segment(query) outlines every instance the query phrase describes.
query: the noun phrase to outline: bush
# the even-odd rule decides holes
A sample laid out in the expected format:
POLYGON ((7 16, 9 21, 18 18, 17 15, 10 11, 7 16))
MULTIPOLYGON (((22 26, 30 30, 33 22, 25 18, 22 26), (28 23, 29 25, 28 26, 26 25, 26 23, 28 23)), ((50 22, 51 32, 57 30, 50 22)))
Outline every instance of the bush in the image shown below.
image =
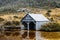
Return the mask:
POLYGON ((6 25, 11 25, 13 24, 9 21, 4 24, 6 25))
POLYGON ((18 21, 13 21, 11 22, 9 21, 4 24, 5 25, 14 25, 12 24, 16 25, 19 25, 21 23, 18 21))
POLYGON ((54 21, 54 19, 52 18, 48 19, 51 21, 54 21))
POLYGON ((21 23, 18 21, 13 21, 12 20, 13 24, 18 25, 21 23))
POLYGON ((51 22, 53 23, 49 23, 44 25, 43 24, 41 30, 48 31, 60 31, 60 24, 58 23, 57 23, 51 22))
POLYGON ((48 16, 50 16, 50 12, 53 12, 50 10, 48 10, 46 14, 48 16))
POLYGON ((18 18, 18 16, 14 16, 14 18, 18 18))
POLYGON ((5 20, 2 18, 0 18, 0 22, 3 21, 5 20))
POLYGON ((46 11, 49 12, 53 12, 50 10, 46 11))

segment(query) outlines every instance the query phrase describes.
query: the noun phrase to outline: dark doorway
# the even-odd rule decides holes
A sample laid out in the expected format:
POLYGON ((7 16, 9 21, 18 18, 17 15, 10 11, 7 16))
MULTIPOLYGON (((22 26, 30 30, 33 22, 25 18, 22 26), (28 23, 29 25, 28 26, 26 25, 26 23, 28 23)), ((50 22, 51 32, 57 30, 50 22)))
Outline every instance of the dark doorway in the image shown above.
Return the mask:
POLYGON ((26 22, 22 22, 23 26, 24 24, 24 29, 27 30, 27 23, 26 22))
POLYGON ((29 29, 31 30, 35 30, 35 26, 34 22, 30 22, 29 25, 29 29))

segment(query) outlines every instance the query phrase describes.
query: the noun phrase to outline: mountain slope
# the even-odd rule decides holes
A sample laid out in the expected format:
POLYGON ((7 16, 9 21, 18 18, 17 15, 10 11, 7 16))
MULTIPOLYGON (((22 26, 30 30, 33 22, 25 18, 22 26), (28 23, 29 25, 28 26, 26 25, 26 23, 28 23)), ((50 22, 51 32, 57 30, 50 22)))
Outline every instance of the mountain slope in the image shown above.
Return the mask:
POLYGON ((60 9, 60 0, 0 0, 0 9, 9 8, 16 8, 25 7, 29 7, 27 6, 32 7, 33 7, 42 8, 40 7, 47 8, 52 8, 59 7, 60 9))

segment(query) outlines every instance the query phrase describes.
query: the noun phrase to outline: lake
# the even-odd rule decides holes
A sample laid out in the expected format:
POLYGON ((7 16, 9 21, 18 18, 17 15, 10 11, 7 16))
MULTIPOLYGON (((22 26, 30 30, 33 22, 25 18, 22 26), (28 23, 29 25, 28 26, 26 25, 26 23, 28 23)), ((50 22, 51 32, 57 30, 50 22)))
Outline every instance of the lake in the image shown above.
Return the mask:
POLYGON ((38 31, 30 31, 32 30, 28 31, 26 30, 22 30, 15 33, 16 32, 14 32, 6 34, 1 34, 0 36, 0 40, 60 40, 60 32, 50 32, 38 31), (8 34, 9 34, 9 35, 8 36, 8 34))

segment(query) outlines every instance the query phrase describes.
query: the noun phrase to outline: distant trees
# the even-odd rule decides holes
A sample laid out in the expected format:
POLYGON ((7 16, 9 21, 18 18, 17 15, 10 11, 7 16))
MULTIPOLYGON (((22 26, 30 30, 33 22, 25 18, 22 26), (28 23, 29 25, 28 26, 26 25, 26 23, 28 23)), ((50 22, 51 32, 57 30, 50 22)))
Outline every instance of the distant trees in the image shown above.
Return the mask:
POLYGON ((15 8, 0 8, 0 12, 17 12, 15 8))
POLYGON ((50 4, 50 7, 56 8, 60 8, 60 3, 58 3, 54 1, 50 4))
MULTIPOLYGON (((9 11, 9 12, 16 12, 16 9, 20 8, 20 7, 37 7, 37 8, 47 8, 48 10, 49 8, 60 8, 60 3, 57 2, 56 1, 50 1, 50 0, 48 1, 47 0, 27 0, 27 1, 23 1, 23 4, 22 5, 20 5, 21 3, 18 3, 18 5, 16 5, 17 7, 13 6, 14 5, 14 2, 13 2, 13 5, 11 5, 6 7, 5 5, 10 2, 12 2, 12 1, 9 0, 9 1, 6 2, 6 0, 4 2, 0 3, 0 6, 3 6, 1 4, 4 4, 6 2, 6 4, 4 5, 5 7, 2 7, 0 8, 0 13, 2 11, 3 12, 9 11)), ((14 0, 14 1, 16 1, 14 0)), ((20 1, 21 2, 21 1, 20 1)), ((17 3, 16 3, 17 4, 17 3)))
POLYGON ((50 7, 52 7, 56 8, 57 4, 54 0, 50 5, 50 7))
POLYGON ((60 8, 60 3, 59 3, 55 6, 58 8, 60 8))

